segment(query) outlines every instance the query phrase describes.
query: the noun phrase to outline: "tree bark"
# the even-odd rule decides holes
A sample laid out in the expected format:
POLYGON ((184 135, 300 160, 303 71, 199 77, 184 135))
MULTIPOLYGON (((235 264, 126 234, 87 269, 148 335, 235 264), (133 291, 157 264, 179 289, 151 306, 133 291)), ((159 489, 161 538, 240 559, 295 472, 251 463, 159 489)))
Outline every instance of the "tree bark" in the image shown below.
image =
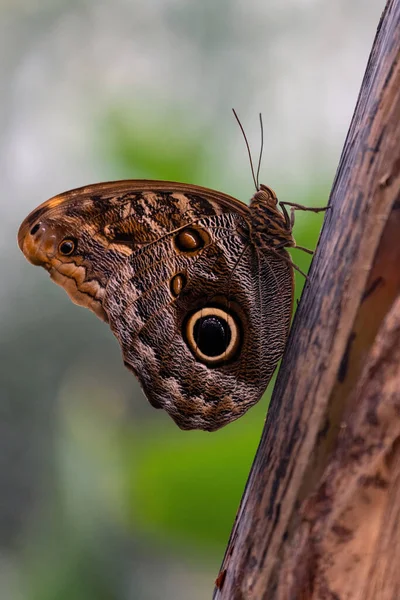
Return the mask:
POLYGON ((293 324, 260 443, 249 477, 217 582, 214 597, 219 600, 345 600, 361 599, 398 600, 400 596, 400 127, 400 0, 389 0, 380 21, 351 125, 343 149, 319 243, 293 324))

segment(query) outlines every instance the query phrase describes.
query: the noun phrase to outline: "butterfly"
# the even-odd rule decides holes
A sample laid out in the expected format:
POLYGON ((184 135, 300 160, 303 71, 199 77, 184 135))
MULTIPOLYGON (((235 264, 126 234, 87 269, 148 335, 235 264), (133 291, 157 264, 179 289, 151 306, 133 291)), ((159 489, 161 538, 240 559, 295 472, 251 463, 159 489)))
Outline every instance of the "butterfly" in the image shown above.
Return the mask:
POLYGON ((240 417, 261 398, 284 351, 291 319, 294 290, 293 264, 286 248, 296 246, 292 233, 294 209, 307 207, 292 204, 290 216, 271 188, 260 184, 249 206, 232 197, 210 189, 183 183, 147 180, 126 180, 91 185, 72 190, 44 202, 23 221, 18 234, 19 247, 31 263, 44 267, 55 282, 63 287, 73 302, 88 308, 109 325, 121 346, 124 363, 137 377, 149 401, 154 407, 165 409, 181 429, 215 430, 240 417))

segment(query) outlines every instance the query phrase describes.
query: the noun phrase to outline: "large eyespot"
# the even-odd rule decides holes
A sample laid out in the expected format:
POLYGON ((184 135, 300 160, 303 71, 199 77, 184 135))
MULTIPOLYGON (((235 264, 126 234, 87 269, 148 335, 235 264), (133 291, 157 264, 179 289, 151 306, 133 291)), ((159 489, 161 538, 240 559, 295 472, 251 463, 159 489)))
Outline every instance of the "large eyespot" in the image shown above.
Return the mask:
POLYGON ((58 249, 59 249, 60 254, 67 256, 71 255, 74 251, 76 247, 76 241, 72 239, 64 239, 59 245, 58 249))
POLYGON ((225 310, 215 307, 206 307, 198 310, 190 316, 185 325, 185 337, 190 349, 199 360, 209 365, 215 365, 232 359, 238 349, 240 342, 240 331, 239 326, 235 318, 225 310))

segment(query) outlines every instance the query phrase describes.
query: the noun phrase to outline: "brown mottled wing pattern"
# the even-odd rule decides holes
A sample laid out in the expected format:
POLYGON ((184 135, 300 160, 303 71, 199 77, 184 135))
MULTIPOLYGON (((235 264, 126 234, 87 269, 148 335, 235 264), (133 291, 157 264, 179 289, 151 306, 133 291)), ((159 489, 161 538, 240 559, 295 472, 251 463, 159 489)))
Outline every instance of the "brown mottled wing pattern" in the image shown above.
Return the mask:
POLYGON ((278 252, 269 252, 260 227, 260 202, 257 203, 257 225, 250 208, 231 197, 200 187, 176 183, 152 181, 124 181, 95 185, 70 191, 46 202, 26 219, 20 228, 19 243, 29 261, 46 267, 54 280, 65 288, 74 302, 88 307, 109 324, 120 343, 125 363, 137 376, 149 400, 155 407, 164 408, 181 428, 214 430, 239 417, 260 398, 283 352, 290 321, 293 290, 292 267, 278 252), (222 354, 201 340, 202 332, 215 331, 227 342, 222 354))

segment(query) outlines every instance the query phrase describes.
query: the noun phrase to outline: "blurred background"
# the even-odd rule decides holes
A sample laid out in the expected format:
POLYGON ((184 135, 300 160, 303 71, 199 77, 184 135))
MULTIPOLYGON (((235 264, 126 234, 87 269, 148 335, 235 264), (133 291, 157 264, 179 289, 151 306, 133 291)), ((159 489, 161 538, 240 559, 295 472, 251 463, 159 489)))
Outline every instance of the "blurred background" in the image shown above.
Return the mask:
MULTIPOLYGON (((46 272, 29 266, 16 246, 17 228, 27 213, 50 196, 84 184, 119 178, 150 178, 178 180, 215 188, 248 202, 254 191, 244 141, 230 109, 236 107, 256 158, 259 147, 258 112, 263 112, 266 143, 260 179, 275 189, 280 199, 325 206, 383 5, 383 0, 286 0, 219 0, 150 0, 145 3, 138 0, 0 0, 1 89, 0 186, 0 596, 2 600, 194 600, 209 599, 263 425, 270 393, 242 419, 215 433, 181 432, 165 413, 150 408, 133 376, 123 367, 118 344, 107 327, 92 314, 71 304, 63 290, 50 282, 46 272)), ((298 215, 295 239, 303 246, 315 247, 321 222, 319 215, 298 215)), ((294 261, 307 270, 307 258, 293 251, 294 261)), ((297 278, 297 296, 303 282, 297 278)))

